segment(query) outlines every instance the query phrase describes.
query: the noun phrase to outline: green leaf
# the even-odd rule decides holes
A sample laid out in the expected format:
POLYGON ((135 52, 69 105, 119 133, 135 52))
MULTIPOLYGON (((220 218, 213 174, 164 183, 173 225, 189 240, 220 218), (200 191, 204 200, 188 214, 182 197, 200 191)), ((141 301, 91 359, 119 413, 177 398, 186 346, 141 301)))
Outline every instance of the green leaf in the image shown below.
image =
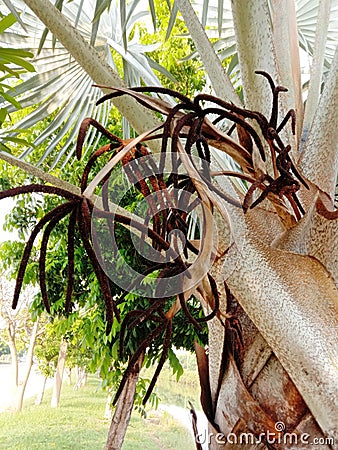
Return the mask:
POLYGON ((166 35, 165 39, 168 40, 170 37, 172 31, 175 24, 178 12, 178 7, 176 2, 175 0, 173 7, 172 7, 169 21, 166 35))
POLYGON ((150 67, 155 70, 166 76, 169 79, 175 83, 177 83, 177 79, 164 67, 163 66, 152 59, 150 58, 146 55, 146 57, 148 61, 150 67))
POLYGON ((2 97, 18 109, 22 108, 21 107, 20 103, 13 97, 5 92, 1 92, 2 97))
POLYGON ((222 30, 223 18, 224 4, 224 0, 219 0, 218 3, 218 13, 219 11, 218 18, 218 30, 219 36, 221 36, 222 30))
POLYGON ((177 379, 177 382, 184 372, 184 370, 179 360, 173 350, 170 347, 168 354, 169 363, 173 370, 173 374, 177 373, 176 374, 176 381, 177 379))
POLYGON ((4 121, 6 117, 7 113, 7 109, 5 108, 0 108, 0 123, 2 124, 4 121))
POLYGON ((13 5, 11 1, 12 0, 3 0, 3 2, 14 16, 23 29, 23 30, 27 32, 27 30, 25 26, 20 17, 20 15, 16 9, 13 5))
POLYGON ((11 57, 11 55, 24 58, 33 58, 34 56, 35 55, 31 52, 26 50, 20 49, 6 48, 0 47, 0 58, 3 55, 7 57, 11 57))
POLYGON ((24 145, 26 146, 31 145, 33 145, 27 142, 27 141, 23 139, 10 136, 1 136, 1 140, 11 142, 24 145))
POLYGON ((127 37, 126 33, 127 21, 126 19, 127 15, 126 10, 127 12, 126 4, 126 0, 121 0, 120 3, 121 24, 122 34, 124 48, 126 51, 127 47, 127 37))
POLYGON ((149 4, 152 20, 154 28, 155 32, 156 30, 156 13, 155 9, 154 0, 149 0, 149 4))
MULTIPOLYGON (((43 32, 40 40, 38 49, 37 54, 39 55, 43 47, 46 40, 47 36, 49 32, 49 29, 46 27, 43 32)), ((63 0, 57 0, 54 6, 61 12, 63 4, 63 0)), ((52 41, 52 46, 53 50, 55 49, 56 41, 56 39, 54 35, 53 34, 52 41)))
POLYGON ((48 28, 46 27, 43 32, 40 40, 38 49, 37 53, 38 55, 40 54, 46 40, 47 36, 49 32, 48 28))
POLYGON ((7 72, 12 76, 18 77, 18 73, 8 67, 0 61, 0 71, 5 72, 7 72))
POLYGON ((16 21, 15 15, 11 13, 9 14, 0 20, 0 34, 1 34, 8 28, 13 25, 16 21))
POLYGON ((234 53, 231 59, 231 61, 228 67, 227 72, 230 75, 234 69, 238 66, 239 62, 238 57, 238 52, 234 53))
POLYGON ((94 47, 95 43, 99 27, 101 14, 97 14, 97 10, 102 7, 102 4, 106 4, 106 2, 101 0, 97 0, 96 3, 95 9, 94 18, 92 22, 92 28, 91 32, 90 45, 94 47))
POLYGON ((205 28, 207 22, 207 18, 209 5, 209 0, 204 0, 203 4, 202 17, 201 23, 202 23, 203 28, 205 28))
POLYGON ((0 50, 0 57, 5 61, 3 62, 15 64, 20 67, 22 67, 28 71, 31 72, 35 72, 35 70, 34 66, 23 58, 17 56, 12 54, 8 55, 4 55, 0 50))
POLYGON ((110 7, 111 1, 109 0, 97 0, 95 10, 93 21, 93 23, 99 20, 100 17, 105 10, 110 7))

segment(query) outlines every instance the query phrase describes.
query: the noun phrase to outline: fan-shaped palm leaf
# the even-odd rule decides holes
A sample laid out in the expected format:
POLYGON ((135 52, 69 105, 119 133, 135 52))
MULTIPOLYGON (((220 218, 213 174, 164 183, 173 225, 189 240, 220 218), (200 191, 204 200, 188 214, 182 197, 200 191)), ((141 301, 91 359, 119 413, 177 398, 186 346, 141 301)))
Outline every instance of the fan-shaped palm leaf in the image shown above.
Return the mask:
MULTIPOLYGON (((20 98, 21 107, 36 106, 33 111, 16 124, 16 128, 23 129, 29 128, 53 114, 53 120, 34 143, 36 146, 49 140, 48 149, 39 162, 51 157, 51 166, 68 161, 74 150, 74 142, 81 123, 85 116, 95 117, 103 123, 107 123, 109 109, 105 104, 96 109, 95 104, 101 94, 99 90, 92 87, 93 81, 89 75, 61 44, 54 42, 51 34, 45 34, 42 48, 40 39, 45 27, 21 0, 11 2, 21 14, 27 33, 18 26, 4 36, 7 45, 18 44, 33 51, 36 55, 35 64, 37 75, 28 79, 12 92, 13 97, 20 98), (61 151, 58 146, 62 140, 63 145, 61 151)), ((151 66, 151 60, 145 53, 154 50, 155 46, 143 46, 139 44, 137 28, 134 37, 126 48, 123 43, 124 36, 129 35, 136 21, 147 14, 147 11, 140 11, 134 16, 134 12, 138 2, 134 2, 127 10, 127 17, 121 22, 117 9, 113 7, 109 13, 101 13, 95 43, 95 48, 117 72, 111 50, 123 57, 123 67, 127 83, 133 85, 143 82, 150 85, 161 85, 151 66)), ((93 39, 91 18, 95 15, 94 9, 86 4, 74 2, 62 6, 62 12, 77 28, 88 42, 93 39)), ((23 152, 23 157, 30 155, 34 146, 23 152)), ((95 131, 88 135, 88 143, 94 139, 95 131)), ((9 106, 9 111, 14 111, 16 106, 9 106)), ((162 69, 156 64, 157 71, 162 69)), ((163 68, 163 73, 168 74, 163 68)))

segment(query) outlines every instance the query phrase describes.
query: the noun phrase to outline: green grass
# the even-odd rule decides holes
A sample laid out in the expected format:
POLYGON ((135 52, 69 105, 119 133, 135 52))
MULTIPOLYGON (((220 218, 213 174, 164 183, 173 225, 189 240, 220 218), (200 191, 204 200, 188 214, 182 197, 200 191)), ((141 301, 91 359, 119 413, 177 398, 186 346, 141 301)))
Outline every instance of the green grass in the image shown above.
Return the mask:
POLYGON ((195 447, 192 438, 187 430, 179 425, 168 413, 162 413, 159 418, 151 418, 144 420, 141 417, 134 414, 127 432, 125 441, 122 447, 122 450, 193 450, 195 447))
MULTIPOLYGON (((0 414, 0 450, 41 450, 45 449, 70 450, 94 450, 103 449, 109 428, 109 421, 103 418, 106 395, 98 386, 98 380, 91 375, 86 386, 75 392, 72 386, 62 385, 60 408, 50 408, 51 390, 47 391, 42 405, 34 406, 34 399, 30 399, 25 402, 23 411, 18 414, 6 412, 0 414)), ((123 448, 123 450, 192 450, 194 446, 193 441, 188 431, 166 413, 150 413, 147 420, 143 419, 134 411, 123 448)))

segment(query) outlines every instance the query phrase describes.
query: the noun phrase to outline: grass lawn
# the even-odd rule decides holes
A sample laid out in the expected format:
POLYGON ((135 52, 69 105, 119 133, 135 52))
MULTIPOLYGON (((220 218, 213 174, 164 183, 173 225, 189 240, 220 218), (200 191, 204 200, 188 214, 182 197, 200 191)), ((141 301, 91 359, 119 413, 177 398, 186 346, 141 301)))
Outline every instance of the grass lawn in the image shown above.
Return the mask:
MULTIPOLYGON (((46 449, 69 450, 103 450, 109 426, 109 422, 103 416, 106 395, 98 386, 98 380, 92 376, 88 379, 88 385, 75 392, 72 386, 64 384, 62 388, 60 408, 50 408, 51 390, 47 391, 42 405, 34 406, 34 399, 30 399, 25 402, 23 411, 18 414, 6 412, 0 414, 0 450, 42 450, 46 449)), ((166 413, 156 413, 154 418, 143 419, 134 411, 122 450, 191 450, 195 448, 190 433, 166 413)))

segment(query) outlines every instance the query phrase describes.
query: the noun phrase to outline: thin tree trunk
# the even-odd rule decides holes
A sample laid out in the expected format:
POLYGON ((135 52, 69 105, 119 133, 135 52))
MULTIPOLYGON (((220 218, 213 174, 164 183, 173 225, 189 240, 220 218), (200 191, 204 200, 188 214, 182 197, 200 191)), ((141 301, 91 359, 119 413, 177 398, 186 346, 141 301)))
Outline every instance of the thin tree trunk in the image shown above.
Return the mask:
POLYGON ((66 368, 67 382, 70 387, 72 383, 72 369, 70 368, 66 368))
POLYGON ((11 322, 9 318, 8 317, 7 327, 8 337, 9 335, 8 345, 10 349, 11 361, 12 373, 11 392, 11 396, 13 400, 13 406, 14 406, 16 391, 17 393, 18 383, 18 358, 16 345, 15 338, 15 328, 13 324, 11 322))
POLYGON ((52 398, 51 403, 51 407, 58 407, 59 405, 61 391, 63 375, 64 373, 65 363, 67 351, 67 347, 68 345, 66 341, 62 340, 59 353, 57 366, 54 381, 55 379, 53 390, 52 398))
POLYGON ((81 370, 79 366, 76 366, 75 369, 75 375, 76 379, 74 387, 74 390, 78 390, 80 386, 81 372, 81 370))
POLYGON ((87 379, 87 373, 85 369, 84 368, 82 372, 81 383, 81 384, 82 389, 85 385, 86 387, 87 379))
POLYGON ((141 369, 144 357, 144 353, 142 353, 135 364, 119 398, 111 424, 105 448, 105 450, 120 450, 123 443, 126 431, 130 420, 132 409, 133 409, 135 392, 140 370, 141 369))
POLYGON ((42 403, 45 391, 46 385, 46 383, 48 378, 49 377, 45 376, 42 384, 41 389, 36 398, 35 405, 39 406, 42 403))
POLYGON ((77 366, 75 369, 76 377, 76 382, 74 386, 74 390, 78 390, 80 388, 85 386, 87 381, 87 374, 85 369, 77 366))
POLYGON ((15 408, 15 398, 17 390, 18 384, 18 359, 16 343, 15 338, 15 324, 12 319, 6 308, 3 293, 2 285, 0 282, 0 312, 5 322, 7 330, 8 338, 7 344, 10 350, 12 372, 11 377, 10 392, 10 396, 12 403, 12 407, 15 408))
POLYGON ((39 322, 38 318, 34 324, 30 338, 30 342, 27 357, 26 369, 24 378, 22 384, 18 386, 17 392, 16 407, 16 412, 21 412, 23 404, 24 395, 29 377, 31 372, 31 368, 33 364, 33 360, 34 350, 38 330, 39 322))
POLYGON ((112 420, 112 409, 111 405, 112 401, 112 392, 109 390, 106 401, 104 416, 105 419, 112 420))

